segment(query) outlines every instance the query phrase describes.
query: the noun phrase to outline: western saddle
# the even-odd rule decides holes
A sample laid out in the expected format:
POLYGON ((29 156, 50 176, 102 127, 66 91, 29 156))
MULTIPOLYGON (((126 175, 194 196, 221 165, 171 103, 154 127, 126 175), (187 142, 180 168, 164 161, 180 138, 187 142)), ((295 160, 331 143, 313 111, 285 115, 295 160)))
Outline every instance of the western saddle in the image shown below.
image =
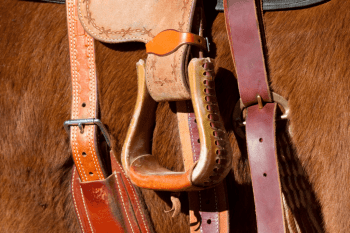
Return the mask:
MULTIPOLYGON (((142 188, 175 192, 187 191, 189 195, 191 232, 229 232, 229 215, 228 198, 223 180, 231 169, 232 159, 232 152, 222 120, 216 99, 213 66, 213 60, 202 56, 209 48, 209 42, 203 35, 203 2, 195 0, 66 0, 73 100, 71 119, 63 123, 70 136, 72 154, 75 164, 72 178, 71 189, 77 216, 83 232, 154 232, 151 223, 136 186, 142 188), (112 152, 108 155, 101 154, 97 143, 98 131, 102 132, 108 145, 111 146, 107 130, 97 116, 98 111, 97 86, 94 47, 94 39, 107 43, 142 42, 146 44, 147 59, 137 62, 138 94, 133 116, 127 133, 122 152, 122 165, 118 162, 112 152), (152 154, 149 143, 152 139, 153 128, 157 103, 163 101, 176 101, 177 115, 185 172, 175 172, 161 166, 152 154), (204 196, 215 201, 205 204, 202 200, 204 196)), ((294 0, 244 0, 219 0, 216 9, 225 11, 227 29, 233 58, 237 74, 241 99, 236 105, 234 120, 238 135, 246 138, 253 186, 258 228, 259 232, 285 232, 281 194, 276 156, 274 122, 277 103, 281 104, 285 110, 284 119, 288 117, 288 103, 279 95, 270 91, 264 57, 263 42, 262 10, 273 10, 291 7, 302 7, 318 3, 323 0, 298 1, 294 0), (248 113, 244 122, 241 118, 243 108, 248 113)), ((172 197, 173 203, 178 203, 177 197, 172 197)), ((179 212, 176 206, 174 214, 179 212)))

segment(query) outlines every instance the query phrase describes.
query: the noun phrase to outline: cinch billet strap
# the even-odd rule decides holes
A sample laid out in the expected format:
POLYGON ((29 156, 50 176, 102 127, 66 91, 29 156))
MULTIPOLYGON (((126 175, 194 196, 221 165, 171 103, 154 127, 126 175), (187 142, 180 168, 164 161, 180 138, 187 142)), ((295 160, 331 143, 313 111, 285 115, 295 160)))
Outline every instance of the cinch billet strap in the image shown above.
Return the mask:
POLYGON ((271 233, 284 232, 284 227, 282 202, 275 142, 275 127, 274 120, 276 104, 272 103, 265 104, 265 106, 252 105, 258 102, 257 97, 261 96, 264 102, 272 102, 270 98, 270 92, 267 78, 259 25, 259 14, 263 11, 257 7, 255 0, 224 0, 226 23, 230 44, 237 75, 239 90, 243 104, 248 107, 247 112, 246 129, 247 145, 255 203, 258 233, 271 233))
MULTIPOLYGON (((96 126, 92 125, 84 125, 82 133, 78 126, 70 126, 72 154, 75 164, 72 175, 71 190, 77 216, 82 232, 145 232, 149 233, 153 232, 149 219, 146 215, 146 211, 135 188, 125 174, 121 166, 116 160, 111 152, 111 162, 112 174, 107 177, 107 173, 102 168, 98 152, 96 126)), ((94 40, 85 31, 78 20, 76 2, 75 0, 67 0, 67 10, 68 32, 70 55, 73 97, 72 110, 72 119, 77 119, 96 118, 97 114, 97 86, 94 47, 94 40)))
MULTIPOLYGON (((70 0, 66 3, 70 57, 71 70, 72 88, 72 110, 71 119, 81 119, 96 118, 97 114, 97 84, 94 49, 94 40, 86 34, 78 19, 75 0, 70 0)), ((97 141, 95 139, 97 130, 95 125, 85 125, 82 133, 78 126, 70 126, 70 135, 73 158, 80 177, 82 181, 91 181, 104 179, 107 175, 103 170, 99 160, 97 141)))

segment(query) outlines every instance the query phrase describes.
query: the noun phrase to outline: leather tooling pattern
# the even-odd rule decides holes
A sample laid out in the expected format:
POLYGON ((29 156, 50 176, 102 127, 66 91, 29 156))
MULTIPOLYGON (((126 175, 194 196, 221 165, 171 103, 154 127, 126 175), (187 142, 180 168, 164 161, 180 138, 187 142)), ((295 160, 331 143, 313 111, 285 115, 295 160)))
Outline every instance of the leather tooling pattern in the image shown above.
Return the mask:
POLYGON ((127 35, 131 35, 134 33, 138 33, 142 35, 147 35, 152 38, 155 36, 151 33, 152 28, 147 30, 144 26, 141 30, 140 28, 135 29, 131 29, 131 27, 130 27, 127 29, 126 30, 124 29, 113 31, 110 29, 106 29, 102 26, 98 26, 95 22, 95 20, 92 16, 89 6, 91 2, 90 0, 85 0, 86 4, 86 8, 87 16, 84 16, 84 18, 88 19, 88 24, 90 24, 99 31, 100 31, 100 34, 105 34, 108 38, 110 34, 121 34, 123 38, 124 37, 127 35))

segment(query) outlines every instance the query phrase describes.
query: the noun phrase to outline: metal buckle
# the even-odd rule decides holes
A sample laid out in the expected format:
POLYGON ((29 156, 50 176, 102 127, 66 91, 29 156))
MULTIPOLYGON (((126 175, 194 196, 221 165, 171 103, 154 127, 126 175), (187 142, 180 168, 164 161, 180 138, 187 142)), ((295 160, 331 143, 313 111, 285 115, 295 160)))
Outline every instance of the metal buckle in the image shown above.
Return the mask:
POLYGON ((78 126, 80 130, 80 133, 84 133, 84 129, 83 125, 97 125, 100 129, 109 147, 111 147, 110 138, 106 128, 105 127, 102 122, 98 119, 93 118, 89 118, 87 119, 77 119, 69 120, 64 122, 64 127, 67 133, 69 134, 70 132, 70 126, 78 126))
MULTIPOLYGON (((241 98, 236 104, 233 113, 232 118, 233 116, 234 128, 235 132, 242 138, 244 138, 244 131, 240 128, 245 127, 246 123, 244 119, 242 120, 241 114, 243 110, 250 106, 245 106, 242 101, 241 98)), ((272 92, 271 91, 272 95, 273 102, 277 103, 281 105, 285 111, 283 115, 281 115, 279 119, 275 119, 278 120, 284 120, 288 119, 289 111, 288 101, 281 96, 276 93, 272 92)), ((260 109, 263 106, 262 99, 259 94, 258 96, 257 94, 257 99, 259 107, 260 109)))

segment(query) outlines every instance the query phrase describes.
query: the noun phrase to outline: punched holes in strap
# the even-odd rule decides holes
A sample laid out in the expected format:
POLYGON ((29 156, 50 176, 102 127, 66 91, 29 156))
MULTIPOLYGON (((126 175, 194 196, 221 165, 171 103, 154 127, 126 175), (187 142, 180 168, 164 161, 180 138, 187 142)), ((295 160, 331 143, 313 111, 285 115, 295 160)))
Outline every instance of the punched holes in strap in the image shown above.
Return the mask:
POLYGON ((284 226, 282 206, 282 201, 280 193, 280 189, 278 167, 276 154, 274 117, 276 109, 276 103, 267 103, 261 110, 258 105, 251 106, 247 109, 246 130, 248 155, 252 179, 257 222, 258 232, 264 232, 279 233, 284 232, 284 226))

